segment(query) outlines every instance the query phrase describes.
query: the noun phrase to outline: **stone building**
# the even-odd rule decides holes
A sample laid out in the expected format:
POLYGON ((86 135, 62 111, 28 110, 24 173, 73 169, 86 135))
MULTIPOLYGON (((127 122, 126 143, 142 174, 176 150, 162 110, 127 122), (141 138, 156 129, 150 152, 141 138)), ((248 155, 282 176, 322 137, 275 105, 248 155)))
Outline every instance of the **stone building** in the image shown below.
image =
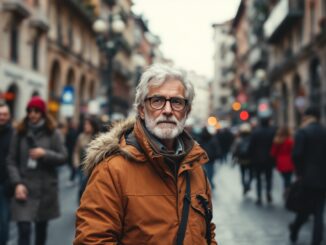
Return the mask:
POLYGON ((73 0, 57 0, 55 1, 48 1, 49 5, 47 10, 50 26, 47 42, 47 55, 48 87, 49 109, 55 117, 62 119, 66 117, 71 117, 78 121, 80 115, 88 112, 88 103, 96 98, 97 90, 100 82, 99 71, 99 50, 96 43, 96 36, 92 28, 93 23, 95 19, 95 6, 83 4, 79 1, 73 0))
POLYGON ((235 54, 234 55, 235 40, 231 33, 231 29, 232 21, 228 21, 226 22, 212 25, 214 32, 214 73, 214 77, 212 83, 212 91, 215 91, 212 95, 212 113, 219 118, 226 118, 231 109, 231 103, 234 101, 231 88, 230 86, 235 74, 234 70, 235 54))
POLYGON ((0 97, 8 103, 13 114, 15 120, 21 119, 25 114, 25 110, 26 104, 32 95, 39 95, 46 99, 48 95, 47 72, 47 32, 49 28, 49 21, 47 15, 48 1, 38 1, 34 0, 24 1, 0 0, 0 28, 1 32, 0 51, 0 97))
POLYGON ((299 126, 302 113, 305 108, 310 105, 321 107, 323 122, 326 122, 326 2, 323 0, 280 0, 278 1, 269 1, 269 16, 264 25, 265 35, 269 44, 269 53, 268 76, 272 92, 271 96, 275 110, 274 119, 279 125, 286 124, 293 128, 295 128, 299 126))

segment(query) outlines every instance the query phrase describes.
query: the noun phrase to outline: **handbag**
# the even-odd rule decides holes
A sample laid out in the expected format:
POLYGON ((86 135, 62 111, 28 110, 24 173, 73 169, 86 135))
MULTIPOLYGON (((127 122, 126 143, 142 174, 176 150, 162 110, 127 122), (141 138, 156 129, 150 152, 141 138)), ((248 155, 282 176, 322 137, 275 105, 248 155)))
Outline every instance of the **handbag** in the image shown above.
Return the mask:
POLYGON ((304 186, 302 180, 297 180, 291 184, 289 188, 288 194, 285 201, 285 206, 287 210, 298 213, 306 211, 309 208, 307 204, 306 194, 304 186))

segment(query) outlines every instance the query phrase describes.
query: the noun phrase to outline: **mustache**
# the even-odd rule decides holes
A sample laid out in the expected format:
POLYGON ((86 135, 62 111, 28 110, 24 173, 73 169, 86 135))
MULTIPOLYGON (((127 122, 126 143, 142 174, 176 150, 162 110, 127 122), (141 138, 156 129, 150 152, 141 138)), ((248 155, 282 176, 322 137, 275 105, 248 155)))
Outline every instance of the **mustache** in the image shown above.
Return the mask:
POLYGON ((157 119, 155 123, 157 124, 162 123, 169 123, 178 124, 178 123, 177 119, 173 117, 169 118, 165 117, 161 117, 157 118, 157 119))

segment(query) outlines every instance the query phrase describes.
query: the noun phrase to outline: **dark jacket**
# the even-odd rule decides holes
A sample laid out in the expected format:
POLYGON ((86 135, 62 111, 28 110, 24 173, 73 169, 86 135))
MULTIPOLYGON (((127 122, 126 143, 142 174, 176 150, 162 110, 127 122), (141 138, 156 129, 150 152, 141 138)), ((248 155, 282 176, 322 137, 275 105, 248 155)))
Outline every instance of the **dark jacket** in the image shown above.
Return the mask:
POLYGON ((13 197, 11 202, 12 220, 17 221, 45 221, 59 216, 58 180, 57 166, 64 164, 66 161, 66 150, 62 138, 57 129, 47 130, 44 128, 35 133, 34 138, 36 146, 44 148, 46 152, 45 156, 37 160, 37 167, 34 169, 29 169, 27 166, 29 155, 30 144, 25 133, 15 133, 11 141, 9 154, 7 160, 10 179, 13 184, 17 184, 22 183, 28 188, 28 198, 25 202, 18 201, 13 197))
POLYGON ((253 132, 251 138, 249 149, 249 153, 252 164, 257 168, 269 168, 274 166, 274 160, 270 154, 270 152, 272 145, 275 133, 275 128, 267 126, 261 126, 263 127, 256 128, 253 132))
POLYGON ((298 130, 295 136, 295 142, 292 155, 296 168, 297 173, 303 180, 304 185, 308 187, 326 189, 326 129, 321 124, 316 122, 312 122, 298 130))
POLYGON ((0 128, 0 185, 2 185, 6 184, 9 178, 8 179, 8 175, 6 163, 6 158, 8 154, 9 150, 10 141, 12 137, 13 131, 12 125, 8 124, 1 127, 0 128))

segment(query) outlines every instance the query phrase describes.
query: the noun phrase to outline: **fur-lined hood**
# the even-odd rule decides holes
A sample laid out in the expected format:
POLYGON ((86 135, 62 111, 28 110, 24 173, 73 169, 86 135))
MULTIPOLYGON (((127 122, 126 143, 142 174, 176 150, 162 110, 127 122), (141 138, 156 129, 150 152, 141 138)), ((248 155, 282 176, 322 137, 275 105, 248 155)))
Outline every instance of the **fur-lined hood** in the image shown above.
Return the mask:
POLYGON ((86 156, 83 162, 83 168, 86 174, 89 175, 97 164, 98 164, 111 155, 115 155, 119 154, 124 156, 127 158, 134 158, 128 152, 121 149, 120 144, 120 140, 124 133, 133 128, 136 121, 136 117, 133 117, 117 123, 113 125, 109 132, 103 133, 98 135, 95 139, 90 142, 86 151, 86 156))

